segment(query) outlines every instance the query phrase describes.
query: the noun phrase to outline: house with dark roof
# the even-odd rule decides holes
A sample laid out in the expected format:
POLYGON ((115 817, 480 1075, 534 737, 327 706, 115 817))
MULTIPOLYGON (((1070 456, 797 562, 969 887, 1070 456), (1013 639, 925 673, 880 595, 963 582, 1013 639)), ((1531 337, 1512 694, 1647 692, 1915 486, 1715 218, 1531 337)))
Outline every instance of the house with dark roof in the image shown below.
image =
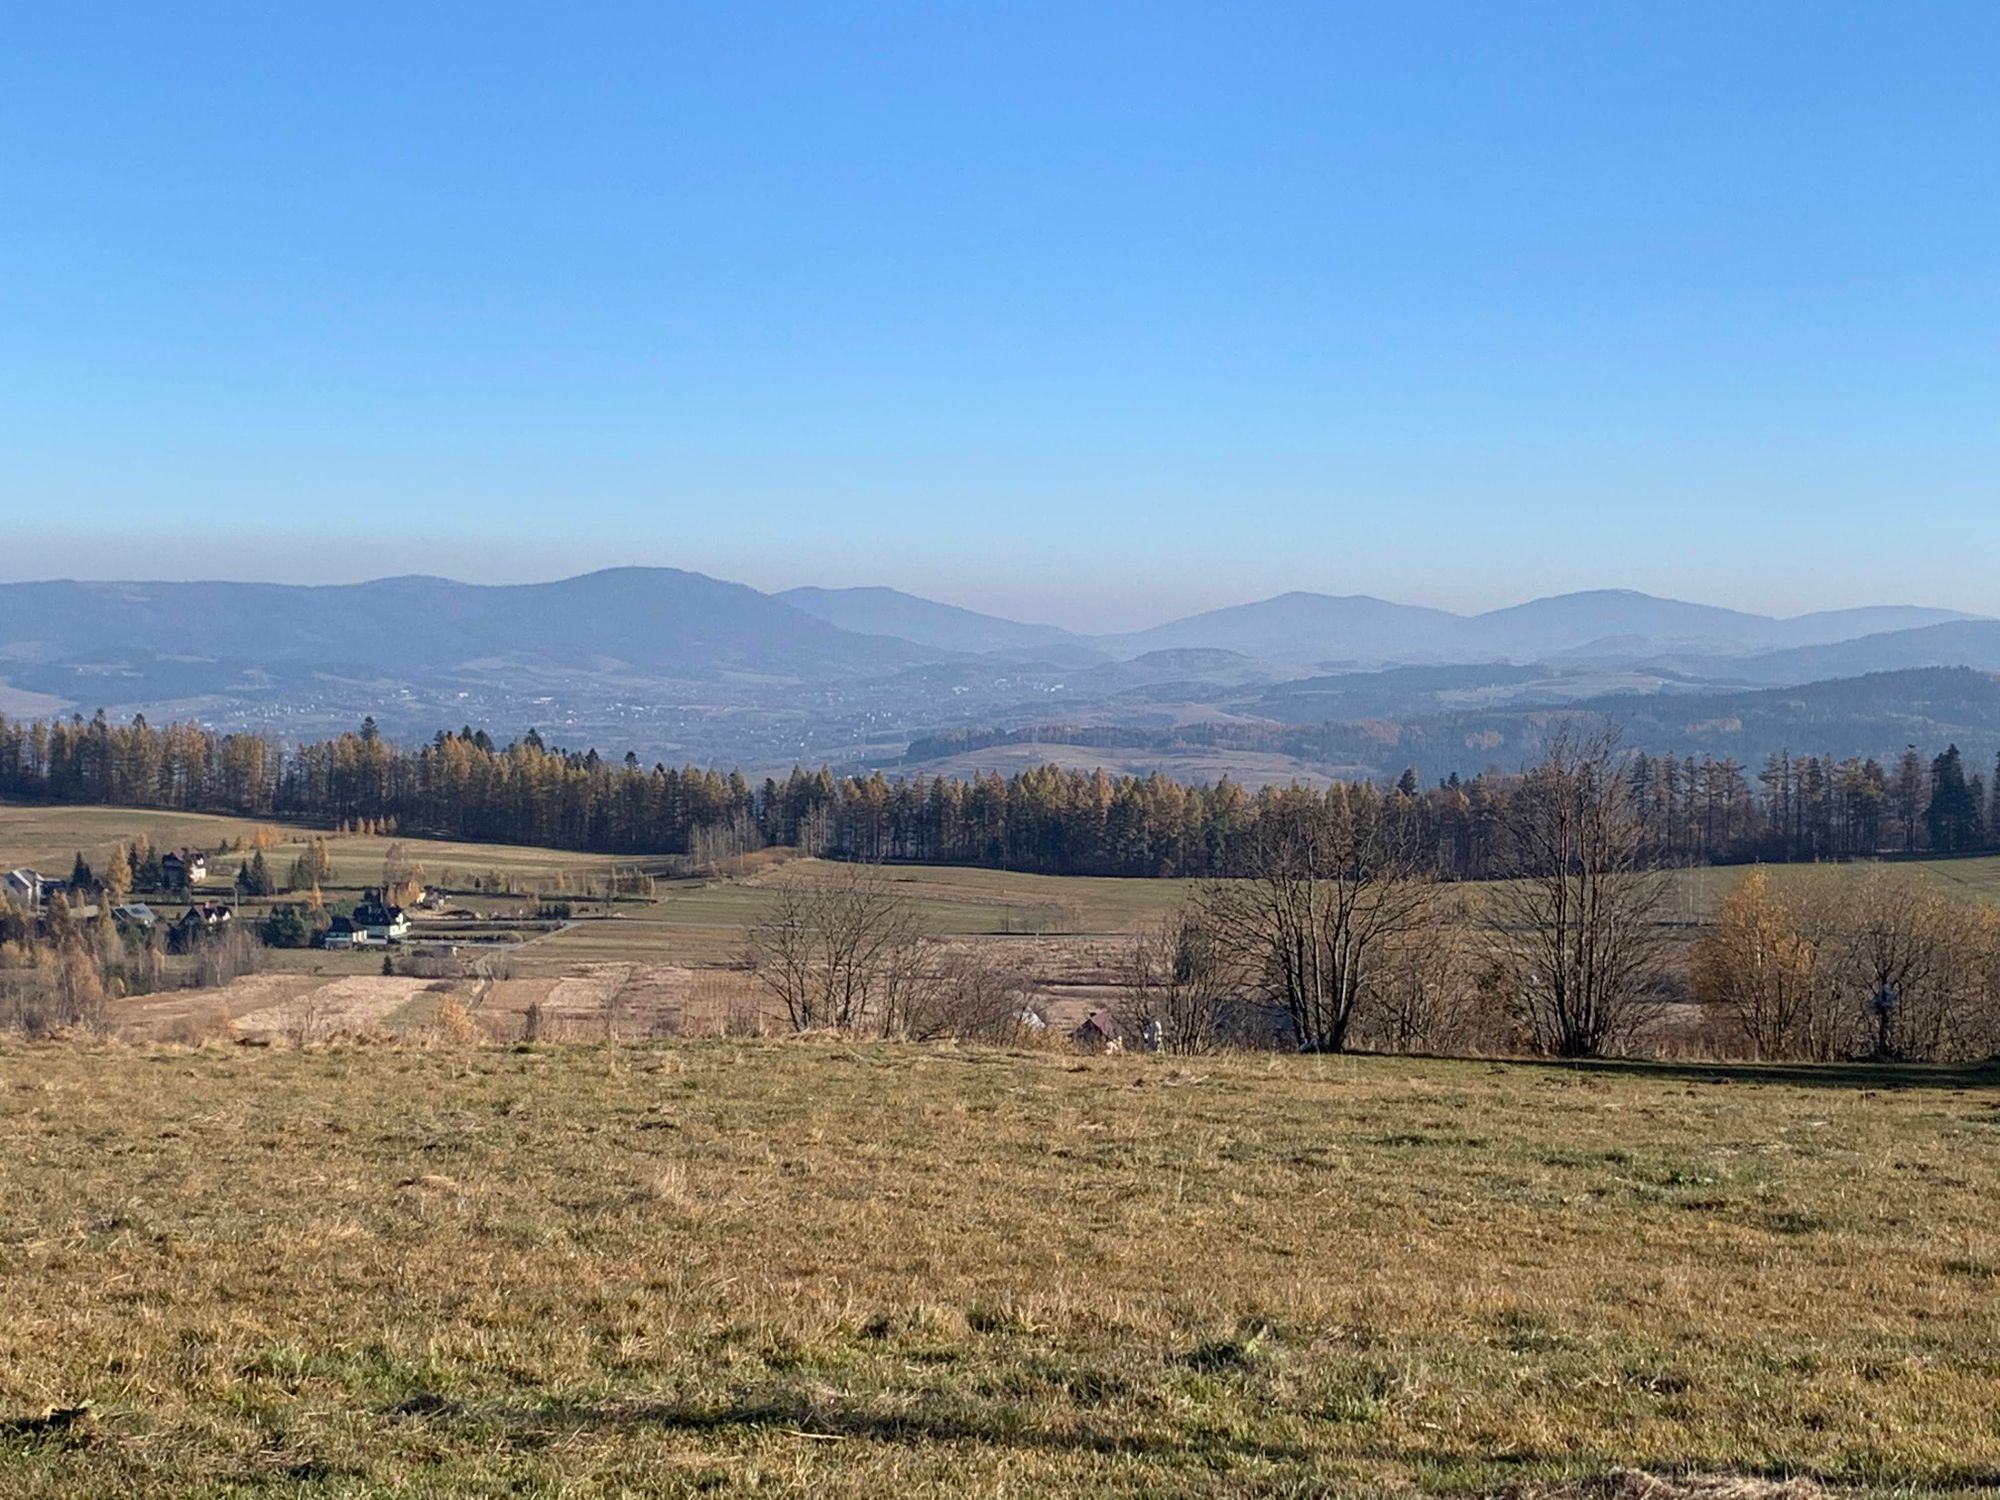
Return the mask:
POLYGON ((371 889, 365 893, 364 898, 355 908, 351 920, 354 931, 359 935, 357 941, 380 943, 400 943, 410 932, 410 921, 402 908, 388 904, 380 891, 371 889))
POLYGON ((162 886, 170 890, 179 890, 205 881, 209 873, 205 855, 199 850, 183 849, 166 853, 160 860, 162 886))
POLYGON ((193 905, 169 927, 169 944, 176 952, 186 952, 201 942, 220 934, 233 922, 234 912, 227 904, 218 902, 200 902, 193 905))
POLYGON ((1069 1040, 1080 1049, 1093 1052, 1123 1051, 1123 1032, 1116 1016, 1108 1010, 1099 1009, 1089 1013, 1082 1022, 1069 1033, 1069 1040))
POLYGON ((358 930, 351 918, 344 916, 335 916, 328 927, 317 937, 316 946, 330 950, 345 950, 368 945, 364 934, 358 930))

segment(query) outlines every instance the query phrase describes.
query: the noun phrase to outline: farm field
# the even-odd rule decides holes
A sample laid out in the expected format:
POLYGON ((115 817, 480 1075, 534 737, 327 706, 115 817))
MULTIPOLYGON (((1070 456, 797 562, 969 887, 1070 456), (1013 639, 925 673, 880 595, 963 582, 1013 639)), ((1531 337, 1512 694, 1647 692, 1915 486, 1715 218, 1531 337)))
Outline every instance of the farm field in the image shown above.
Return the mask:
MULTIPOLYGON (((573 919, 555 930, 518 933, 492 972, 419 986, 381 975, 380 954, 271 950, 262 973, 210 991, 176 992, 117 1002, 112 1021, 123 1034, 143 1040, 191 1041, 226 1033, 305 1039, 352 1023, 395 1033, 427 1027, 443 994, 466 1006, 481 1029, 496 1041, 519 1037, 532 1009, 561 1037, 649 1036, 755 1030, 773 1018, 740 963, 745 928, 765 913, 783 883, 811 877, 817 863, 773 849, 752 857, 735 878, 675 878, 668 858, 625 859, 536 848, 414 838, 343 835, 330 841, 335 874, 324 890, 329 900, 350 899, 380 879, 384 855, 395 842, 461 905, 493 919, 523 916, 541 896, 570 905, 573 919), (638 870, 654 877, 651 896, 603 896, 613 875, 638 870)), ((1195 882, 1039 875, 954 867, 894 866, 887 875, 929 933, 996 949, 1021 966, 1056 1023, 1068 1025, 1110 999, 1117 937, 1139 930, 1188 895, 1195 882)), ((23 863, 65 873, 76 851, 100 860, 115 843, 143 833, 159 847, 274 837, 265 858, 282 872, 315 832, 240 819, 111 808, 0 806, 0 869, 23 863)), ((1899 862, 1968 900, 2000 903, 2000 857, 1899 862)), ((1703 922, 1747 867, 1680 871, 1669 919, 1690 926, 1703 922)), ((240 854, 215 859, 206 892, 225 898, 240 854)), ((449 941, 453 927, 420 917, 416 935, 449 941)), ((1776 866, 1771 877, 1779 888, 1805 867, 1776 866)), ((253 921, 267 902, 238 908, 253 921)))
MULTIPOLYGON (((943 933, 1118 932, 1135 930, 1182 898, 1197 882, 1110 877, 1054 876, 961 867, 908 865, 891 867, 892 879, 921 905, 930 928, 943 933)), ((94 860, 142 831, 158 848, 187 844, 211 848, 224 839, 239 842, 262 828, 276 828, 279 841, 266 855, 280 869, 323 831, 230 817, 122 808, 0 804, 0 868, 24 863, 62 874, 78 850, 94 860)), ((343 835, 333 841, 336 875, 328 890, 357 890, 377 880, 388 846, 400 842, 433 878, 455 886, 492 875, 558 895, 584 891, 588 883, 634 867, 658 875, 668 868, 668 857, 617 857, 534 847, 400 836, 343 835)), ((635 913, 640 921, 689 933, 700 955, 713 956, 717 933, 733 934, 768 901, 768 885, 811 866, 775 849, 753 859, 747 877, 733 880, 660 880, 656 910, 635 913)), ((1964 857, 1897 859, 1896 867, 1920 873, 1969 900, 2000 903, 2000 854, 1964 857)), ((1699 919, 1742 877, 1746 865, 1678 872, 1681 910, 1699 919)), ((212 886, 222 891, 235 861, 218 861, 212 886)), ((1803 866, 1773 866, 1778 883, 1803 866)), ((636 938, 605 941, 647 943, 659 933, 641 932, 636 938)))
POLYGON ((565 1494, 1027 1495, 1592 1494, 1612 1470, 1812 1478, 1868 1495, 1978 1494, 2000 1483, 2000 1073, 1530 1065, 1353 1058, 1116 1058, 886 1045, 721 1041, 521 1048, 0 1048, 0 1492, 11 1496, 565 1494))

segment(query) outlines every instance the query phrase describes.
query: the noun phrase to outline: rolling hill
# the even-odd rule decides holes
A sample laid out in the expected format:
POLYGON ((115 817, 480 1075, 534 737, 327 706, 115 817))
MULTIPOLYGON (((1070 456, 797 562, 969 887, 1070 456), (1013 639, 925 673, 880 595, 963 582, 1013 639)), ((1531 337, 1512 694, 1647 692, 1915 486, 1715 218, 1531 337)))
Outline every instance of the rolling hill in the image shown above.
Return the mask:
POLYGON ((1732 673, 1756 682, 1787 683, 1917 668, 1958 666, 2000 672, 2000 621, 1969 619, 1762 654, 1733 665, 1732 673))

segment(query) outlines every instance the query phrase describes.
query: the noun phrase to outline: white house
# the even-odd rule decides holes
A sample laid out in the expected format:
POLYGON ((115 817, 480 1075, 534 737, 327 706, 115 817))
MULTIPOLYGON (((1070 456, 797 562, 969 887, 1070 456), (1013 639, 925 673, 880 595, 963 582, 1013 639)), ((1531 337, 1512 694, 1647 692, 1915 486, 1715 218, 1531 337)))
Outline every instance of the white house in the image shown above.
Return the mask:
POLYGON ((410 932, 410 921, 402 908, 387 904, 378 892, 370 891, 354 911, 351 919, 358 943, 363 941, 377 943, 401 942, 410 932))
POLYGON ((45 886, 50 883, 32 869, 19 868, 8 871, 0 884, 4 889, 6 897, 32 910, 38 909, 42 904, 45 886))
POLYGON ((178 851, 170 851, 160 858, 162 884, 170 890, 183 888, 204 882, 208 876, 208 868, 205 855, 198 850, 185 849, 178 851))

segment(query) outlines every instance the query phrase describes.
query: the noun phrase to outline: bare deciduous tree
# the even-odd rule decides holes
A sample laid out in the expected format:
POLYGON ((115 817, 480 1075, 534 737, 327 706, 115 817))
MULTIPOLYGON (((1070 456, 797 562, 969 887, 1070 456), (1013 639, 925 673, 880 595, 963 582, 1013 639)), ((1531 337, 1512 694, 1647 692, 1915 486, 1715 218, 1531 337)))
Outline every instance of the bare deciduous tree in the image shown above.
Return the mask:
POLYGON ((1501 816, 1507 878, 1490 895, 1496 956, 1507 973, 1527 1030, 1540 1049, 1563 1056, 1600 1056, 1631 1039, 1659 1010, 1655 972, 1666 935, 1660 923, 1671 876, 1648 866, 1646 831, 1632 801, 1625 757, 1618 750, 1616 732, 1608 728, 1591 734, 1559 730, 1541 764, 1528 771, 1501 816))
POLYGON ((693 868, 709 876, 741 874, 747 855, 763 847, 763 838, 754 820, 747 811, 739 810, 727 820, 703 824, 692 829, 689 835, 689 863, 693 868))
POLYGON ((1205 923, 1213 934, 1218 957, 1287 1011, 1301 1049, 1341 1051, 1385 942, 1426 922, 1437 887, 1412 848, 1408 830, 1371 786, 1335 786, 1322 796, 1305 795, 1261 817, 1252 877, 1210 885, 1199 897, 1205 923))
POLYGON ((842 865, 782 884, 767 915, 747 930, 746 955, 751 973, 782 1003, 793 1029, 853 1031, 869 1023, 886 1033, 899 1032, 908 1017, 923 1008, 929 976, 919 946, 919 930, 909 905, 891 890, 879 865, 842 865))
POLYGON ((1222 1039, 1227 1010, 1239 987, 1235 967, 1222 948, 1209 916, 1197 905, 1187 904, 1161 918, 1135 940, 1126 962, 1120 1018, 1156 1040, 1160 1050, 1177 1056, 1212 1052, 1222 1039))

